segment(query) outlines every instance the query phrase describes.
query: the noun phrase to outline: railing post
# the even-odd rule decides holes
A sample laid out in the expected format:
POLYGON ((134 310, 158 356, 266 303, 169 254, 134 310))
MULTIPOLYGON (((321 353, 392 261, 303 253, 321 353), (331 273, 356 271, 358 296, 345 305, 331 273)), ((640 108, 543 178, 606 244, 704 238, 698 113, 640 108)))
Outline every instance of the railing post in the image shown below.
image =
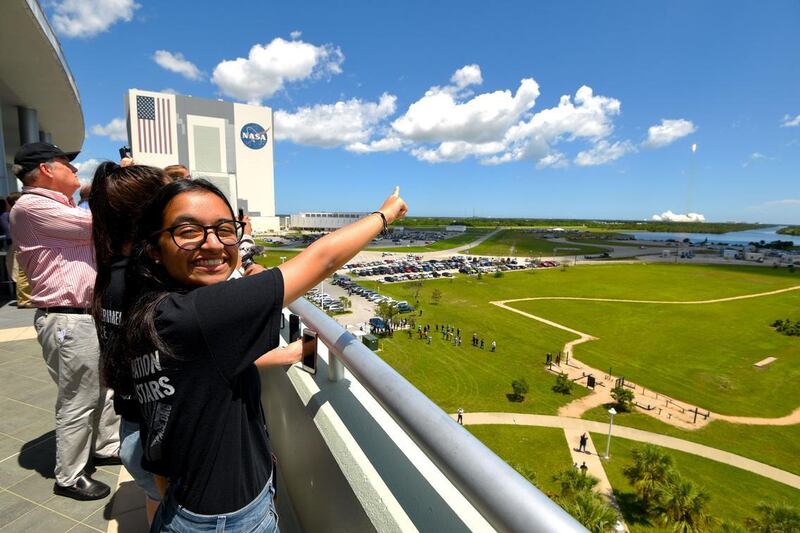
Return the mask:
POLYGON ((331 350, 329 350, 328 355, 328 380, 332 382, 337 382, 343 379, 344 375, 344 365, 338 356, 331 350))

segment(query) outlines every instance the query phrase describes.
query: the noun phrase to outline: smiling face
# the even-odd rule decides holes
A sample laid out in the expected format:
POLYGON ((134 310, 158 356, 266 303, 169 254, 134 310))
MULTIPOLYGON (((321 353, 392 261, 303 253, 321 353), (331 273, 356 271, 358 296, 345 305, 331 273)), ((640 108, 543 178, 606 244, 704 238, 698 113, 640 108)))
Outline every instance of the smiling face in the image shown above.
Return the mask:
MULTIPOLYGON (((227 280, 237 265, 238 257, 238 245, 224 246, 211 229, 201 247, 195 250, 186 250, 177 246, 170 233, 165 231, 160 234, 157 249, 152 252, 153 258, 160 261, 171 278, 185 285, 194 286, 204 286, 227 280)), ((193 191, 179 194, 168 203, 163 214, 163 228, 171 227, 184 222, 209 226, 233 219, 233 214, 225 201, 215 194, 203 191, 193 191)))

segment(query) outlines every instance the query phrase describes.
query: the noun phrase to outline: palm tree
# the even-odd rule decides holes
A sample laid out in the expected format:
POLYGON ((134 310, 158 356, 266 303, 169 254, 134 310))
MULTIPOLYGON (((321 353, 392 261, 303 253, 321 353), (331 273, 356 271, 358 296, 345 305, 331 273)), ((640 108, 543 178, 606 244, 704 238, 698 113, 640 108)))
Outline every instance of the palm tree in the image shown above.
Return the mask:
POLYGON ((618 514, 605 500, 601 495, 587 490, 576 494, 574 499, 564 505, 564 509, 592 533, 598 533, 610 531, 618 519, 618 514))
POLYGON ((795 533, 800 532, 800 511, 787 503, 769 503, 761 502, 756 507, 757 512, 761 515, 759 518, 747 518, 745 521, 749 531, 757 533, 795 533))
POLYGON ((340 295, 339 300, 342 305, 343 309, 347 310, 351 308, 352 307, 352 303, 350 299, 346 296, 341 296, 340 295))
POLYGON ((660 485, 658 512, 661 523, 675 533, 695 533, 709 530, 715 522, 709 514, 706 506, 710 498, 707 492, 690 481, 682 478, 674 473, 667 482, 660 485))
POLYGON ((660 485, 666 483, 673 469, 673 462, 672 457, 666 454, 658 447, 651 445, 645 445, 644 447, 632 449, 632 455, 634 460, 633 464, 623 469, 624 474, 634 488, 639 498, 648 508, 653 504, 660 485))
POLYGON ((593 476, 584 474, 576 468, 568 468, 553 476, 553 481, 559 484, 561 491, 561 497, 570 498, 581 492, 589 492, 599 483, 599 479, 593 476))

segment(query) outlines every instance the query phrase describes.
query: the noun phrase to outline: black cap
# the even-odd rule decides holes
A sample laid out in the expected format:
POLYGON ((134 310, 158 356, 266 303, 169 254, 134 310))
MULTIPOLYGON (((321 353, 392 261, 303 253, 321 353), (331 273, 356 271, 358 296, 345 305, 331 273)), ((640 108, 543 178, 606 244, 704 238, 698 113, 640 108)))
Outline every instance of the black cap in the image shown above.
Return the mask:
POLYGON ((23 167, 21 173, 23 175, 37 167, 41 163, 47 162, 56 158, 65 158, 69 161, 74 160, 80 152, 65 152, 58 147, 52 144, 44 142, 27 143, 20 147, 16 153, 14 159, 14 163, 23 167))

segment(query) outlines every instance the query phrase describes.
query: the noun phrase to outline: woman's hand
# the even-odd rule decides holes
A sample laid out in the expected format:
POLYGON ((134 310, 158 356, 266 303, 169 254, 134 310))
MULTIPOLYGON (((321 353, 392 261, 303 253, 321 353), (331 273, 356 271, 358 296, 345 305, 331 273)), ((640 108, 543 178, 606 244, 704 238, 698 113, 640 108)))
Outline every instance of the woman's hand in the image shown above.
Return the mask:
POLYGON ((404 200, 399 195, 399 186, 397 186, 392 194, 388 197, 379 210, 386 216, 388 225, 397 220, 400 220, 405 217, 408 207, 404 200))
POLYGON ((298 340, 284 347, 279 347, 269 351, 258 358, 255 362, 256 366, 260 368, 268 368, 278 366, 287 366, 299 362, 302 358, 302 340, 298 340))

